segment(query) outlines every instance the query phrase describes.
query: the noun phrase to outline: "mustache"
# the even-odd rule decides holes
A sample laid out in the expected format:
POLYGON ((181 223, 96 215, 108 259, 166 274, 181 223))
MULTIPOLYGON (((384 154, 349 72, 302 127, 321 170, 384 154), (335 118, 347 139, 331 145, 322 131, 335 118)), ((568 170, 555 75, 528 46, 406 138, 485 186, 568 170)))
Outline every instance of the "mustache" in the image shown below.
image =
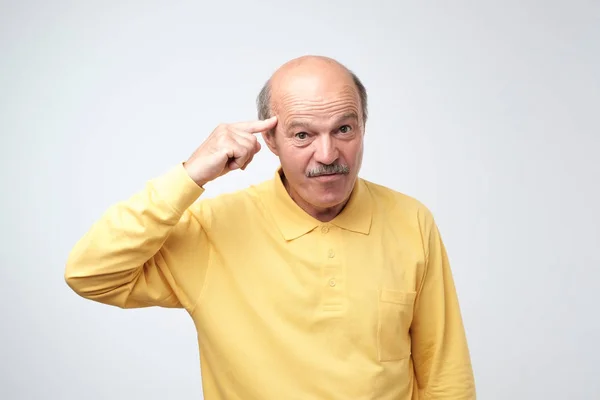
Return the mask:
POLYGON ((349 174, 349 166, 342 164, 331 164, 329 165, 321 165, 318 167, 310 170, 306 172, 306 177, 315 177, 323 175, 340 174, 349 174))

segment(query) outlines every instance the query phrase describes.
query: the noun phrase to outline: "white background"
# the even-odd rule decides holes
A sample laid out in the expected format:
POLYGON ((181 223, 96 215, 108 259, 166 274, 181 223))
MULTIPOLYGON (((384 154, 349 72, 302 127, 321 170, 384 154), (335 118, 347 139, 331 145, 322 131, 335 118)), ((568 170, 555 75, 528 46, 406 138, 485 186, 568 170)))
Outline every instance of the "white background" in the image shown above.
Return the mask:
MULTIPOLYGON (((217 124, 255 118, 254 99, 263 83, 283 61, 305 54, 321 54, 337 58, 361 76, 370 94, 370 111, 362 176, 418 198, 434 212, 449 251, 467 329, 480 399, 600 399, 599 366, 600 190, 600 1, 327 1, 298 2, 237 0, 212 2, 122 1, 0 1, 1 246, 0 251, 0 399, 197 399, 202 397, 195 328, 184 311, 153 309, 125 311, 83 300, 69 290, 63 280, 64 264, 71 247, 109 205, 140 190, 147 181, 189 156, 217 124)), ((265 147, 246 172, 231 174, 208 187, 207 198, 270 178, 278 162, 265 147)))

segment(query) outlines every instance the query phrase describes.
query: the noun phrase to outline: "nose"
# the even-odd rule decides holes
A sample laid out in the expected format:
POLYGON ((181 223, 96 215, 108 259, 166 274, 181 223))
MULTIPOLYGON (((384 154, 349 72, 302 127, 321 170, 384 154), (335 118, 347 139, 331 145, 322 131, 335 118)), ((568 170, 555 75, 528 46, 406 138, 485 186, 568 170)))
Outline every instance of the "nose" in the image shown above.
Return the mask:
POLYGON ((312 142, 315 147, 314 156, 316 162, 327 165, 333 164, 337 160, 339 156, 339 152, 335 140, 329 135, 320 135, 317 139, 312 142))

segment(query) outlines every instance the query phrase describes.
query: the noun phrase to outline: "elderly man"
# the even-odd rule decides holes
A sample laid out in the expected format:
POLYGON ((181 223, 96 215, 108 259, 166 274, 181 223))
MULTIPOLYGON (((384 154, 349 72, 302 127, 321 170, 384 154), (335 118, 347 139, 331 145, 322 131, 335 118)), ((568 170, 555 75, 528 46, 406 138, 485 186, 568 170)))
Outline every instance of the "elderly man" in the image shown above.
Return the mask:
POLYGON ((195 323, 200 348, 203 385, 206 400, 237 399, 249 400, 316 399, 475 399, 474 379, 460 309, 445 248, 431 213, 417 200, 358 177, 362 159, 367 109, 366 91, 360 80, 340 63, 326 57, 308 56, 289 61, 276 71, 258 96, 259 120, 218 126, 190 158, 148 183, 144 190, 111 207, 74 247, 67 262, 65 277, 70 288, 85 298, 123 308, 155 306, 185 308, 195 323), (198 201, 206 184, 231 171, 245 168, 261 149, 256 134, 260 133, 281 164, 271 180, 231 193, 198 201))

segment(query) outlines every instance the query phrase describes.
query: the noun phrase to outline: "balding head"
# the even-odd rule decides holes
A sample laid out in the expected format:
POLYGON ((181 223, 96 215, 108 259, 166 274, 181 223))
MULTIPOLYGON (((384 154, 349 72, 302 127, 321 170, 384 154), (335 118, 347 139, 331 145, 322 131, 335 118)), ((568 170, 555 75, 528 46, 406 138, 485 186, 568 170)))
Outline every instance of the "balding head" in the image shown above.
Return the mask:
POLYGON ((353 190, 362 162, 364 129, 367 116, 367 97, 364 87, 358 78, 342 64, 330 58, 317 56, 304 56, 285 63, 274 73, 262 90, 258 98, 259 119, 263 120, 273 116, 277 116, 277 124, 272 132, 263 132, 262 136, 270 150, 280 159, 283 183, 294 201, 315 218, 329 220, 339 213, 353 190))
POLYGON ((358 77, 346 67, 339 62, 331 58, 320 56, 303 56, 286 62, 278 69, 264 85, 257 98, 258 119, 267 119, 276 113, 276 109, 283 106, 282 98, 292 95, 302 95, 309 98, 313 96, 319 99, 334 83, 345 84, 348 88, 357 98, 360 108, 363 126, 366 122, 368 114, 366 89, 358 77))

